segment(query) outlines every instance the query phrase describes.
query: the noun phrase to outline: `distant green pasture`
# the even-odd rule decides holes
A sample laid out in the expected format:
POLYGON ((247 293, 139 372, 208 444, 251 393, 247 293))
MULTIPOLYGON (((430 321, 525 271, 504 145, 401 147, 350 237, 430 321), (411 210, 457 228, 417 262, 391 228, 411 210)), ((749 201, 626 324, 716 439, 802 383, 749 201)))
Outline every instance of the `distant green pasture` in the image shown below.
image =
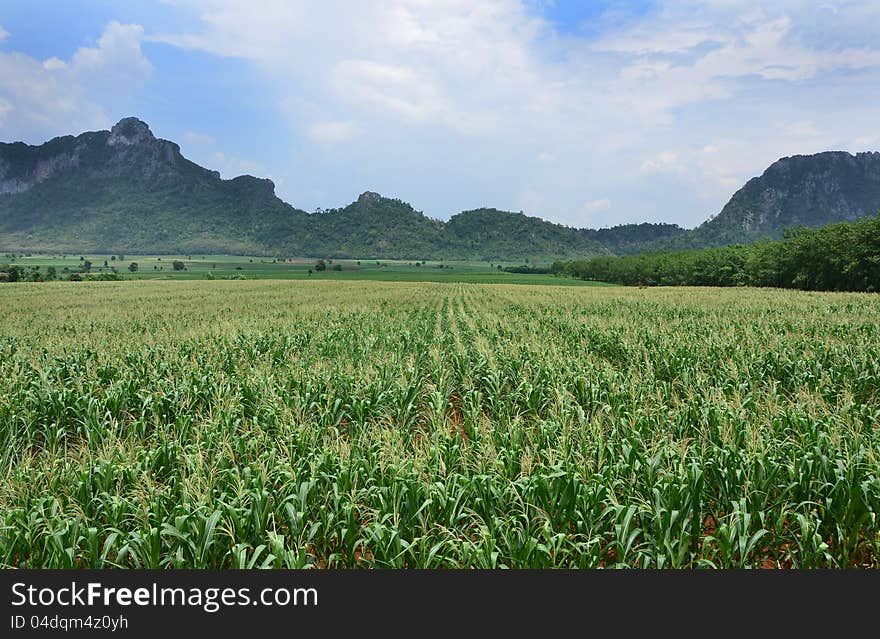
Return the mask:
POLYGON ((0 265, 7 262, 27 267, 39 266, 42 270, 53 266, 63 280, 71 272, 79 272, 84 261, 91 261, 91 273, 107 272, 114 269, 128 279, 172 279, 176 280, 219 279, 292 279, 450 282, 459 283, 536 284, 585 286, 608 285, 559 276, 508 273, 497 267, 522 265, 517 262, 431 261, 424 263, 404 260, 346 259, 325 259, 326 271, 317 271, 317 259, 305 258, 276 259, 256 256, 201 255, 123 255, 123 260, 114 254, 17 255, 13 261, 8 254, 0 254, 0 265), (175 260, 183 262, 186 270, 175 271, 172 264, 175 260), (137 263, 137 271, 129 271, 129 265, 137 263), (343 270, 333 270, 337 265, 343 270))

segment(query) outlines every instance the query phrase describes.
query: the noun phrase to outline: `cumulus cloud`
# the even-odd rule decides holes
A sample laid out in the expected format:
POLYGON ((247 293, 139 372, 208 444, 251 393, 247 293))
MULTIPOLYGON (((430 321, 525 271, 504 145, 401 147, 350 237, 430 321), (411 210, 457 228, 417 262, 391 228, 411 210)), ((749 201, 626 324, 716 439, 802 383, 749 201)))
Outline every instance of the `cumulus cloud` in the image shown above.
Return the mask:
MULTIPOLYGON (((159 25, 109 24, 94 46, 82 48, 66 59, 38 60, 23 54, 0 52, 0 128, 3 138, 62 133, 109 125, 107 114, 120 94, 130 93, 155 73, 140 46, 145 41, 213 54, 219 71, 227 58, 243 59, 268 88, 259 100, 273 100, 279 120, 278 146, 287 149, 271 167, 280 184, 285 177, 294 203, 308 209, 345 203, 363 189, 393 191, 436 217, 481 205, 520 210, 575 226, 664 219, 691 226, 717 211, 736 188, 780 156, 837 148, 861 150, 877 144, 875 106, 880 97, 880 48, 875 37, 880 5, 865 1, 828 5, 782 0, 758 8, 746 0, 658 0, 642 13, 625 14, 613 10, 594 19, 583 32, 562 31, 524 0, 263 0, 257 8, 234 0, 177 0, 172 4, 184 19, 159 25)), ((203 139, 192 129, 183 139, 204 163, 216 162, 222 171, 262 167, 234 157, 253 153, 203 139)))
POLYGON ((154 71, 152 65, 142 52, 141 45, 144 35, 143 26, 136 24, 122 24, 113 20, 107 26, 99 39, 96 47, 83 47, 78 49, 72 57, 68 66, 71 73, 86 83, 112 87, 113 90, 126 89, 141 82, 154 71))
MULTIPOLYGON (((579 225, 591 214, 601 223, 636 221, 656 212, 644 202, 657 201, 689 179, 696 196, 680 222, 698 222, 720 206, 735 187, 782 154, 866 140, 863 128, 875 121, 868 105, 876 101, 880 51, 867 25, 880 21, 880 8, 864 2, 829 8, 784 0, 757 10, 751 2, 667 0, 642 15, 620 17, 612 12, 595 20, 596 37, 565 35, 519 0, 366 0, 357 3, 269 0, 257 11, 232 0, 179 0, 200 20, 198 29, 154 34, 151 38, 180 47, 251 60, 276 86, 290 87, 280 106, 299 139, 324 149, 345 142, 351 165, 362 165, 366 158, 428 198, 435 187, 419 186, 427 152, 442 159, 430 164, 434 180, 455 182, 457 189, 448 190, 439 215, 485 202, 579 225), (853 79, 838 89, 845 97, 859 96, 840 121, 840 106, 823 93, 822 82, 849 74, 853 79), (601 187, 612 197, 589 201, 584 194, 601 187), (625 209, 627 219, 605 217, 625 209), (641 193, 627 200, 624 191, 641 193), (374 154, 378 143, 386 153, 374 154)), ((669 218, 683 210, 678 201, 669 218)))
POLYGON ((54 57, 41 61, 19 52, 0 52, 0 101, 6 108, 0 121, 0 134, 5 139, 12 138, 40 142, 53 135, 67 134, 107 126, 112 123, 105 110, 105 104, 127 94, 142 84, 154 69, 142 52, 143 29, 138 25, 125 25, 115 21, 108 24, 95 47, 80 47, 67 61, 54 57))
POLYGON ((0 25, 0 41, 4 40, 8 37, 9 33, 0 25))

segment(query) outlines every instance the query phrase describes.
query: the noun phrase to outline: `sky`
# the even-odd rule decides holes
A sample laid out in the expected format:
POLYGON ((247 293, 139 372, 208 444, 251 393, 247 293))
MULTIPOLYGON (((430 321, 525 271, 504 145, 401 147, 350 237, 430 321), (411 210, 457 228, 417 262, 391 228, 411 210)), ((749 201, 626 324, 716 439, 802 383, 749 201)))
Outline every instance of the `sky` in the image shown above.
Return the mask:
POLYGON ((803 2, 675 1, 481 0, 126 0, 4 0, 0 9, 0 141, 38 144, 56 136, 109 128, 119 119, 132 115, 147 122, 156 136, 177 142, 186 157, 229 178, 245 173, 274 180, 280 198, 306 211, 344 206, 368 190, 404 200, 431 217, 445 219, 460 211, 484 206, 526 213, 574 227, 601 227, 647 221, 694 226, 717 213, 740 186, 780 157, 830 150, 880 150, 880 3, 875 1, 803 2))

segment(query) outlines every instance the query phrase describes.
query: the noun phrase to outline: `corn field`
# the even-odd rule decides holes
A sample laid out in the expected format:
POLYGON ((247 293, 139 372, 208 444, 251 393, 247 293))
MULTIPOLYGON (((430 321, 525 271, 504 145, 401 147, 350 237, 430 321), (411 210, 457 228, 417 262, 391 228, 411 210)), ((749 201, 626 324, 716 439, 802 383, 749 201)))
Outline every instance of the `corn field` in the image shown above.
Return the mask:
POLYGON ((22 284, 0 288, 0 564, 5 567, 88 568, 721 568, 880 568, 880 299, 877 295, 742 289, 642 289, 411 283, 278 281, 140 282, 22 284))

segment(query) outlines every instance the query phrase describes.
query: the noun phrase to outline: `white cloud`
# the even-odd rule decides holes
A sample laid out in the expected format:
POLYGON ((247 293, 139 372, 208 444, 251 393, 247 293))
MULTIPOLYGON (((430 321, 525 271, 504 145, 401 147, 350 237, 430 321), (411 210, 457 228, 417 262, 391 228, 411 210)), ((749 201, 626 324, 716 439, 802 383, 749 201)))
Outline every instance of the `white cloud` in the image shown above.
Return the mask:
MULTIPOLYGON (((295 168, 298 192, 325 192, 346 187, 331 184, 317 171, 359 175, 364 182, 386 174, 424 194, 416 206, 436 206, 436 181, 456 183, 457 188, 442 190, 443 204, 430 212, 441 215, 485 203, 577 224, 593 213, 599 222, 634 221, 662 214, 663 200, 689 180, 695 193, 686 216, 695 223, 719 206, 743 180, 764 170, 767 158, 866 137, 860 131, 873 123, 869 107, 851 108, 843 132, 835 103, 822 91, 822 80, 839 72, 870 74, 873 83, 854 78, 844 93, 862 96, 861 104, 876 103, 880 52, 867 25, 880 21, 880 7, 856 3, 836 6, 835 11, 786 0, 756 11, 751 2, 732 0, 705 2, 668 0, 644 15, 619 19, 614 13, 596 20, 599 38, 562 35, 518 0, 366 0, 356 3, 269 0, 257 11, 232 0, 179 0, 199 17, 201 27, 190 32, 156 34, 151 39, 252 61, 275 86, 289 87, 279 107, 304 145, 317 145, 295 168), (349 170, 328 164, 332 146, 346 141, 346 158, 332 156, 334 162, 350 162, 349 170), (610 208, 583 197, 601 187, 616 204, 610 208), (749 153, 746 139, 760 140, 760 151, 749 153), (614 211, 626 211, 628 219, 609 219, 614 211), (375 169, 363 174, 367 160, 375 169), (425 166, 435 172, 428 181, 425 166), (715 145, 717 154, 702 150, 715 145)), ((682 209, 678 199, 666 217, 673 219, 682 209)))
POLYGON ((646 23, 640 23, 627 30, 609 35, 599 40, 594 46, 595 50, 634 55, 685 53, 703 44, 722 44, 727 39, 709 23, 699 23, 660 30, 654 30, 646 23))
POLYGON ((42 62, 22 53, 0 51, 0 102, 8 105, 0 122, 0 137, 40 142, 52 136, 109 126, 113 122, 106 114, 105 105, 128 94, 141 85, 152 72, 152 66, 142 53, 140 46, 144 30, 139 26, 110 22, 94 47, 81 47, 66 61, 53 57, 42 62))
POLYGON ((103 86, 109 85, 115 90, 123 90, 140 83, 153 72, 153 67, 144 55, 141 48, 144 32, 142 25, 132 24, 122 24, 111 20, 98 40, 98 47, 82 47, 75 52, 69 64, 70 71, 84 81, 91 83, 99 83, 103 86))
POLYGON ((249 175, 272 179, 271 173, 260 163, 241 158, 219 151, 215 151, 207 157, 207 164, 213 169, 219 171, 223 179, 230 179, 242 175, 249 175))
POLYGON ((62 60, 58 58, 53 56, 43 61, 42 65, 45 70, 50 71, 55 71, 67 68, 67 63, 62 60))
POLYGON ((640 165, 640 170, 643 174, 660 173, 683 173, 687 169, 682 165, 677 153, 670 151, 664 151, 654 157, 646 160, 640 165))
POLYGON ((778 123, 778 127, 793 138, 810 138, 820 136, 821 134, 817 127, 816 123, 812 120, 808 119, 793 121, 784 121, 778 123))
MULTIPOLYGON (((174 0, 176 9, 186 14, 178 29, 111 23, 93 47, 80 49, 68 59, 35 60, 22 54, 0 52, 0 131, 5 138, 42 132, 65 133, 109 124, 107 114, 117 97, 139 87, 153 71, 140 46, 146 40, 214 54, 220 75, 225 57, 246 60, 268 90, 253 99, 274 102, 280 122, 276 159, 260 160, 289 185, 295 204, 310 209, 347 202, 362 189, 396 192, 430 214, 440 216, 481 205, 520 210, 573 225, 665 219, 688 225, 718 210, 735 189, 780 156, 836 148, 877 146, 875 106, 880 98, 880 49, 876 37, 880 6, 871 2, 837 3, 833 6, 783 0, 759 8, 745 0, 660 0, 641 16, 609 11, 576 35, 562 33, 518 0, 265 0, 256 7, 232 0, 174 0)), ((202 162, 227 174, 268 170, 237 156, 251 154, 191 131, 182 137, 202 162)), ((233 140, 247 129, 279 123, 240 123, 233 140)))
POLYGON ((607 198, 603 198, 600 200, 591 200, 588 202, 584 202, 583 210, 592 212, 599 211, 605 211, 611 208, 611 201, 607 198))
POLYGON ((217 140, 214 136, 198 131, 188 130, 183 133, 182 138, 183 144, 182 151, 184 155, 202 166, 218 171, 223 179, 230 179, 245 174, 273 179, 270 171, 262 164, 219 149, 217 140))
POLYGON ((335 144, 351 140, 359 134, 358 128, 350 122, 330 121, 325 122, 317 122, 310 126, 308 132, 309 136, 318 143, 327 144, 335 144))
POLYGON ((331 86, 338 94, 376 107, 417 122, 449 117, 449 107, 444 104, 444 98, 428 77, 414 69, 404 66, 385 64, 367 60, 343 60, 336 64, 331 73, 331 86))
POLYGON ((611 202, 608 198, 603 198, 585 202, 582 206, 578 217, 579 225, 585 227, 596 226, 595 221, 595 215, 611 210, 611 202))
POLYGON ((854 151, 875 150, 880 149, 880 135, 868 135, 864 136, 861 136, 854 138, 849 146, 854 151))
POLYGON ((0 24, 0 41, 2 41, 6 39, 9 35, 9 34, 0 24))
POLYGON ((194 131, 186 131, 183 136, 185 141, 195 145, 206 146, 214 146, 216 142, 215 138, 206 134, 194 131))
POLYGON ((605 198, 585 202, 582 208, 583 211, 591 215, 597 212, 605 211, 611 208, 611 204, 610 199, 605 198))
POLYGON ((0 99, 0 127, 2 127, 7 114, 12 111, 13 107, 11 103, 5 100, 0 99))

